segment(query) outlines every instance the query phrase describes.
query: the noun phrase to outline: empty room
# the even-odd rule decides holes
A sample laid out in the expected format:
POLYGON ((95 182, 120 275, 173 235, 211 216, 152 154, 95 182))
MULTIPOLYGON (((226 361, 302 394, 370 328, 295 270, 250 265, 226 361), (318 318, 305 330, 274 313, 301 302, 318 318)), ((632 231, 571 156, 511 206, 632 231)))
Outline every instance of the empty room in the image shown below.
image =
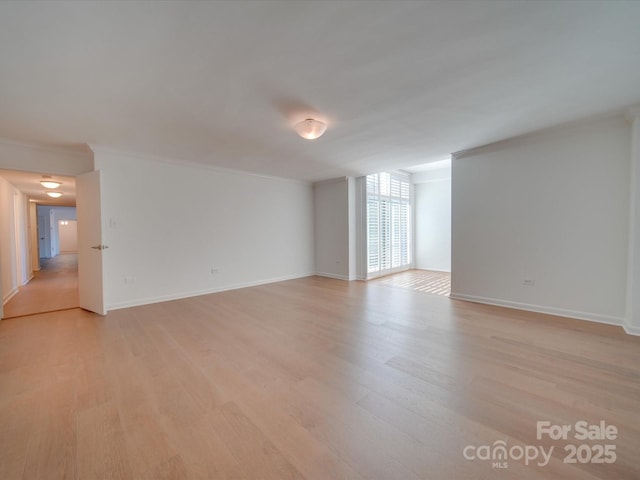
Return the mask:
POLYGON ((639 1, 316 1, 312 0, 156 1, 7 1, 0 2, 0 479, 433 480, 519 479, 632 480, 640 478, 640 25, 639 1))

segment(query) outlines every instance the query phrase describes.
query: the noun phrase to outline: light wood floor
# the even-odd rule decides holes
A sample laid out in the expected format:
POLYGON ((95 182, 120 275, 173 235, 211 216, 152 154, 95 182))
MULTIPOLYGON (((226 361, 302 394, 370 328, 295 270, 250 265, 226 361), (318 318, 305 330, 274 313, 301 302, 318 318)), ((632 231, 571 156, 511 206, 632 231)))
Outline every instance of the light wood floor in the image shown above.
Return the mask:
POLYGON ((639 479, 640 464, 640 338, 625 335, 620 328, 469 303, 388 286, 313 277, 252 288, 115 311, 103 318, 78 309, 0 321, 0 479, 8 479, 271 479, 592 479, 639 479), (619 433, 614 443, 617 459, 613 464, 564 464, 563 442, 535 439, 538 419, 560 424, 605 422, 617 426, 619 433), (468 445, 491 445, 500 439, 510 446, 557 446, 546 467, 525 466, 523 460, 509 460, 507 469, 493 469, 489 461, 464 459, 462 450, 468 445))
POLYGON ((41 270, 34 273, 34 278, 24 286, 19 288, 19 292, 4 305, 4 318, 10 318, 79 307, 78 290, 78 278, 77 257, 76 253, 62 253, 51 259, 40 259, 41 265, 41 270))
POLYGON ((390 286, 396 287, 407 288, 425 293, 447 296, 451 293, 451 274, 448 272, 412 269, 404 272, 386 276, 370 281, 390 286))

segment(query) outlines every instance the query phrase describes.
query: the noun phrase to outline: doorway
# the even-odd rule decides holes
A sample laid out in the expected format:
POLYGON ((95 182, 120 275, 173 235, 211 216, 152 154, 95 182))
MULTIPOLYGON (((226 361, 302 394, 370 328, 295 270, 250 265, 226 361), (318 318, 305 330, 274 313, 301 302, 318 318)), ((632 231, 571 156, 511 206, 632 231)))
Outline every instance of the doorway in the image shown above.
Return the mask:
POLYGON ((54 198, 46 195, 46 190, 42 183, 45 177, 35 173, 6 170, 0 170, 0 188, 14 195, 3 195, 0 201, 0 216, 4 217, 2 227, 13 231, 11 245, 6 242, 0 246, 1 254, 0 271, 4 281, 2 287, 4 303, 1 314, 4 319, 79 307, 78 289, 77 230, 75 183, 75 177, 56 176, 55 180, 61 183, 57 190, 62 194, 54 198))
POLYGON ((412 178, 415 197, 415 259, 414 268, 431 272, 437 284, 440 280, 435 272, 447 273, 450 278, 451 272, 451 225, 452 171, 450 159, 423 165, 420 169, 415 168, 412 178))
POLYGON ((77 233, 76 206, 63 206, 37 205, 36 210, 38 221, 37 235, 38 239, 38 268, 33 272, 31 280, 19 288, 17 293, 4 306, 4 319, 74 308, 79 307, 78 288, 77 233))

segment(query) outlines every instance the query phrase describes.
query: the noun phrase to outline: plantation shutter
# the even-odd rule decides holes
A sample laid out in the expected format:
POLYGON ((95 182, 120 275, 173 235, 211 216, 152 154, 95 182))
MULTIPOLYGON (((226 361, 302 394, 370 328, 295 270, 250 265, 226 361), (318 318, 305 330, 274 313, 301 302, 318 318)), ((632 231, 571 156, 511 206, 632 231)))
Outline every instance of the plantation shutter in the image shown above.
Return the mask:
POLYGON ((367 219, 367 250, 368 274, 377 274, 409 266, 411 261, 410 254, 410 227, 411 203, 409 178, 403 174, 385 173, 373 174, 366 177, 367 219))

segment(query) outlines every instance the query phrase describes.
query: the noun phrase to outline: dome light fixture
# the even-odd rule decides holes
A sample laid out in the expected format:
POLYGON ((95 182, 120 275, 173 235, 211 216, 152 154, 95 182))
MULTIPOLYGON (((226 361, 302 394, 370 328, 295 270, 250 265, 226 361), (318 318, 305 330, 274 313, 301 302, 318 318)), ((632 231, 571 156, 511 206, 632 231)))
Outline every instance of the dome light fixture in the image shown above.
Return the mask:
POLYGON ((307 118, 294 126, 296 132, 303 138, 311 140, 316 139, 323 135, 327 128, 326 124, 318 120, 307 118))
POLYGON ((62 196, 63 194, 63 192, 57 191, 47 191, 46 194, 47 195, 52 198, 58 198, 62 196))
POLYGON ((40 181, 41 185, 46 188, 51 189, 55 189, 59 187, 63 184, 62 183, 57 181, 55 181, 49 176, 43 176, 43 180, 40 181))

